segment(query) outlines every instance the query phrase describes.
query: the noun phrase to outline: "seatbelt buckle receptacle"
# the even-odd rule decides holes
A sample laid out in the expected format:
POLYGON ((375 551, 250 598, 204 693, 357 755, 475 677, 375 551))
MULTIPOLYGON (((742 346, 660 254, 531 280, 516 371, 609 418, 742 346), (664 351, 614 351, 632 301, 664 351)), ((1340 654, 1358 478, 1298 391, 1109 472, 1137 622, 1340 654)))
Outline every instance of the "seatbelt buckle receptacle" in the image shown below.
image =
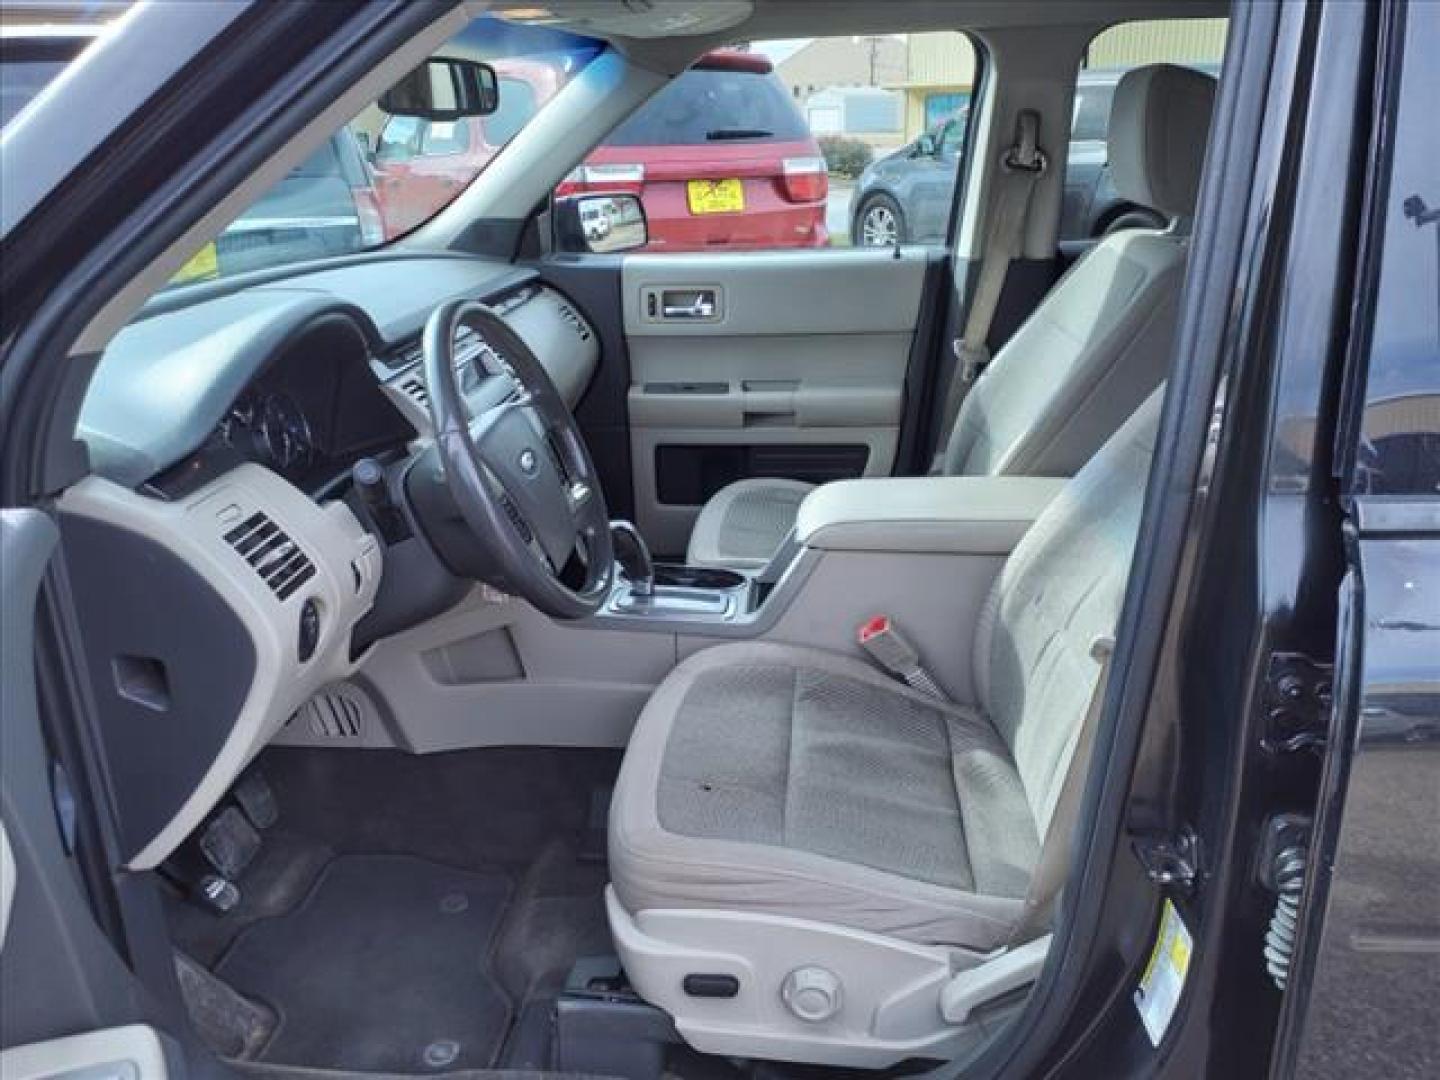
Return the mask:
POLYGON ((857 632, 857 643, 885 671, 915 689, 942 700, 947 697, 925 668, 917 651, 903 635, 889 616, 879 614, 861 624, 857 632))

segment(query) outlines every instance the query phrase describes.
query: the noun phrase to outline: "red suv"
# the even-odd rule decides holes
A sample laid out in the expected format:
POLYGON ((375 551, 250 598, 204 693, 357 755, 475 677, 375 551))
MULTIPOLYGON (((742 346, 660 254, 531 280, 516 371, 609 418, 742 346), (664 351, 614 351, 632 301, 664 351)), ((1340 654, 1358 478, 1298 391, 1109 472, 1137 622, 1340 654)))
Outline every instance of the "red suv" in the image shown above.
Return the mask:
MULTIPOLYGON (((829 241, 824 217, 829 178, 823 157, 799 110, 765 56, 728 50, 709 53, 620 125, 556 190, 561 195, 596 191, 627 191, 639 194, 647 213, 651 251, 824 246, 829 241)), ((374 158, 387 227, 392 236, 409 230, 453 197, 561 86, 564 77, 542 63, 498 61, 500 111, 489 117, 446 124, 393 117, 380 135, 374 158)))

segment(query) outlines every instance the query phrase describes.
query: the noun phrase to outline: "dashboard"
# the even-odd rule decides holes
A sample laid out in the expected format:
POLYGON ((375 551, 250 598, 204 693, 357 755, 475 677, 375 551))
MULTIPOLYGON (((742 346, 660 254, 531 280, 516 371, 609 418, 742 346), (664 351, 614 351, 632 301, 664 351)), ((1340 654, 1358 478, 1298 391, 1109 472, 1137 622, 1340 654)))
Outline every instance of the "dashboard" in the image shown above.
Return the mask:
POLYGON ((146 481, 150 489, 170 497, 203 483, 244 461, 268 468, 308 493, 321 498, 362 456, 381 456, 404 447, 417 434, 414 426, 383 390, 372 369, 369 344, 362 328, 347 314, 318 315, 296 332, 236 394, 197 452, 146 481))
MULTIPOLYGON (((527 273, 481 260, 432 257, 361 264, 217 296, 199 304, 163 309, 128 326, 102 355, 83 405, 77 435, 88 447, 93 472, 116 483, 174 498, 244 462, 265 466, 316 497, 323 497, 359 458, 403 451, 411 440, 431 434, 427 392, 421 367, 419 337, 425 320, 436 305, 459 295, 482 300, 494 306, 541 360, 568 405, 575 406, 599 364, 598 339, 571 301, 527 273)), ((461 349, 460 358, 498 370, 506 362, 481 342, 461 349)), ((475 400, 477 412, 490 402, 475 400)))
MULTIPOLYGON (((419 343, 425 321, 437 305, 459 296, 488 302, 532 349, 568 404, 574 407, 599 366, 599 338, 571 301, 526 271, 473 258, 395 254, 297 274, 272 284, 167 297, 115 337, 95 367, 75 432, 90 456, 91 474, 65 491, 56 504, 85 646, 110 761, 127 778, 118 806, 127 865, 139 870, 155 866, 203 821, 253 756, 318 693, 354 675, 367 645, 356 629, 383 606, 382 589, 425 600, 413 548, 423 542, 403 529, 400 541, 355 506, 348 479, 357 460, 369 456, 400 470, 427 446, 431 425, 419 343)), ((475 413, 504 399, 510 380, 475 378, 477 372, 506 373, 507 361, 474 335, 458 342, 457 361, 475 413)))

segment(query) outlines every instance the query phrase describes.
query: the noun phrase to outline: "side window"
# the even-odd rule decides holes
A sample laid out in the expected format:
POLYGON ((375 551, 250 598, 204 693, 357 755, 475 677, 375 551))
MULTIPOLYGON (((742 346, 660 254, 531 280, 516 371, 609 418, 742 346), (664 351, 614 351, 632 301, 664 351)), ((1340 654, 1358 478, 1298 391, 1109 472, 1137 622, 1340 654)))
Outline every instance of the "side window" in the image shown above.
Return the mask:
POLYGON ((753 42, 746 49, 709 52, 616 128, 559 187, 557 195, 625 192, 638 196, 646 214, 650 252, 765 250, 945 242, 966 140, 969 104, 977 79, 976 51, 966 35, 951 32, 753 42))
POLYGON ((1440 168, 1440 126, 1434 122, 1435 101, 1440 100, 1440 71, 1433 62, 1433 46, 1440 32, 1440 4, 1412 3, 1405 6, 1404 51, 1399 74, 1397 109, 1389 133, 1389 174, 1376 195, 1380 209, 1378 267, 1367 290, 1373 297, 1364 408, 1353 468, 1352 491, 1358 495, 1404 495, 1434 502, 1440 495, 1440 168))
POLYGON ((960 117, 947 121, 944 126, 938 149, 941 157, 945 159, 953 159, 959 156, 963 150, 966 136, 968 117, 962 113, 960 117))
POLYGON ((1070 141, 1105 141, 1107 137, 1108 121, 1114 94, 1114 83, 1078 83, 1075 94, 1074 116, 1070 141))
POLYGON ((1157 211, 1128 200, 1114 189, 1109 169, 1109 124, 1116 88, 1125 72, 1137 67, 1159 63, 1189 66, 1211 75, 1218 75, 1224 51, 1227 23, 1226 19, 1174 19, 1123 23, 1101 33, 1090 43, 1078 74, 1067 156, 1060 239, 1067 241, 1090 241, 1118 229, 1130 227, 1162 227, 1166 221, 1157 211))

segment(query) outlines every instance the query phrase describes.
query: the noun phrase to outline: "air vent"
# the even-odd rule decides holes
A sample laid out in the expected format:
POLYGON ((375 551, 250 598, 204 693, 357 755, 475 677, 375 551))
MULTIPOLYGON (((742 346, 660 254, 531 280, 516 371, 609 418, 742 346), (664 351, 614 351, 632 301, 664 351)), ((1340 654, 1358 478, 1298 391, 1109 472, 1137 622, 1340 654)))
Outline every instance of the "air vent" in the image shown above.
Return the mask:
POLYGON ((398 385, 400 390, 418 404, 423 409, 429 409, 429 401, 428 390, 423 380, 417 375, 411 375, 400 381, 398 385))
POLYGON ((592 334, 590 328, 574 309, 566 302, 560 300, 557 304, 557 308, 561 316, 571 323, 581 341, 590 341, 592 334))
POLYGON ((286 600, 316 573, 309 558, 291 538, 263 512, 257 511, 224 535, 225 539, 255 570, 279 599, 286 600))
POLYGON ((287 721, 287 727, 300 727, 299 733, 326 740, 360 740, 365 732, 365 705, 337 688, 318 693, 298 709, 287 721))

